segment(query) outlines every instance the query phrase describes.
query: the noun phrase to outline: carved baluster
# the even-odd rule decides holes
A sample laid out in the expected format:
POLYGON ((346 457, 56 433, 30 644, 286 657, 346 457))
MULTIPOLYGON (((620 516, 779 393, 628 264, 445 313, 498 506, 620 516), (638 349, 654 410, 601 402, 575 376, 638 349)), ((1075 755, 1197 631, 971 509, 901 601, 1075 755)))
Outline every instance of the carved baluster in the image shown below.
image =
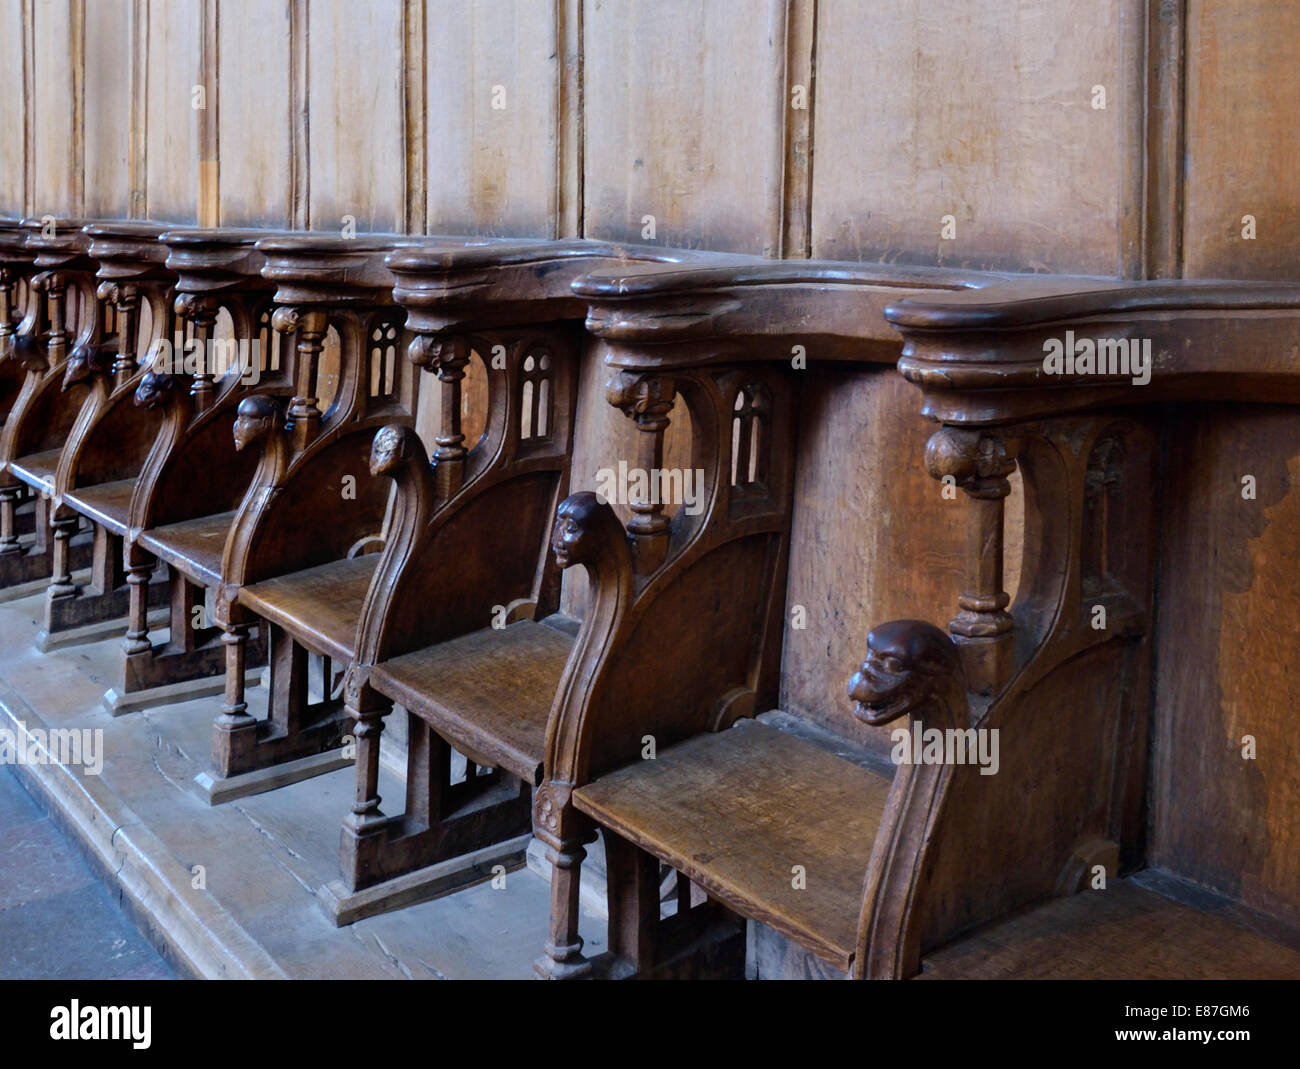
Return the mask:
POLYGON ((22 486, 0 486, 0 557, 22 553, 22 549, 16 529, 16 510, 22 494, 22 486))
POLYGON ((1007 477, 1016 469, 1015 445, 998 435, 981 431, 946 427, 932 435, 926 447, 926 468, 936 480, 951 476, 972 501, 973 514, 968 525, 967 559, 968 569, 967 589, 958 597, 959 612, 948 627, 962 654, 971 688, 978 694, 991 695, 1008 679, 1013 662, 1012 616, 1006 610, 1011 598, 1003 589, 1004 502, 1011 489, 1007 477))
POLYGON ((582 955, 583 940, 579 933, 579 902, 581 865, 586 856, 583 844, 592 841, 594 834, 585 818, 568 803, 567 792, 559 784, 547 783, 539 787, 535 795, 533 812, 534 832, 545 848, 545 855, 552 867, 550 924, 543 956, 534 963, 534 973, 540 979, 573 979, 590 975, 591 962, 582 955))
POLYGON ((411 362, 426 371, 436 372, 440 385, 440 428, 435 440, 437 447, 432 457, 435 474, 435 488, 439 500, 445 500, 463 486, 465 458, 468 452, 464 445, 461 420, 461 409, 463 401, 462 384, 469 358, 469 344, 465 338, 417 335, 408 346, 407 355, 411 362))
POLYGON ((287 335, 297 334, 296 357, 294 367, 294 394, 286 414, 294 451, 302 449, 313 440, 319 431, 322 415, 318 407, 317 376, 324 338, 328 328, 328 319, 325 310, 283 307, 276 310, 272 318, 272 325, 277 332, 287 335))
POLYGON ((15 334, 15 325, 13 317, 13 302, 16 279, 12 272, 6 268, 0 267, 0 354, 6 353, 7 345, 3 340, 15 334))
POLYGON ((192 324, 193 332, 192 342, 196 343, 197 355, 197 365, 191 381, 190 393, 194 400, 194 414, 198 415, 206 411, 211 405, 214 395, 214 379, 208 363, 208 356, 217 314, 217 304, 214 299, 190 294, 182 294, 176 299, 175 307, 178 314, 192 324))
POLYGON ((609 380, 606 390, 607 401, 635 421, 638 431, 637 466, 645 475, 644 487, 648 496, 635 491, 628 505, 635 514, 626 527, 633 541, 636 570, 643 575, 652 571, 666 559, 671 524, 663 512, 663 503, 659 499, 659 473, 662 466, 664 433, 670 422, 668 415, 675 401, 675 389, 672 379, 663 375, 620 372, 609 380))
POLYGON ((49 326, 47 345, 47 357, 49 366, 53 367, 62 362, 67 350, 68 334, 65 318, 66 304, 66 281, 57 273, 51 272, 45 279, 44 286, 49 326))
POLYGON ((117 350, 112 369, 114 388, 118 388, 125 384, 137 369, 136 352, 136 334, 141 296, 135 286, 122 286, 106 282, 98 287, 97 296, 102 300, 112 302, 117 314, 117 350))
POLYGON ((344 699, 346 711, 355 721, 356 758, 355 796, 350 815, 345 820, 345 830, 360 838, 373 833, 386 819, 379 807, 382 799, 378 792, 380 740, 384 727, 384 717, 392 708, 391 702, 371 689, 365 679, 365 670, 354 664, 349 669, 345 678, 344 699))

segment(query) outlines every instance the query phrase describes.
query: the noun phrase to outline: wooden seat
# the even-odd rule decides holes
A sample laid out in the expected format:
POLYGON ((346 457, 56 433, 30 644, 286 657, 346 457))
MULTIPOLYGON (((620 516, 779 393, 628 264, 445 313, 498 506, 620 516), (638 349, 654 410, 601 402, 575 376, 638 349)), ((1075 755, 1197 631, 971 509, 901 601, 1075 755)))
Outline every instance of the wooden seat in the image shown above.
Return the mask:
POLYGON ((93 522, 110 530, 119 535, 127 533, 130 501, 136 483, 136 479, 123 479, 111 482, 78 488, 65 494, 64 500, 73 509, 93 522))
POLYGON ((220 582, 222 556, 226 538, 235 514, 231 511, 196 518, 146 531, 139 536, 139 544, 192 581, 203 586, 214 586, 220 582))
POLYGON ((928 954, 921 979, 1285 979, 1300 979, 1300 952, 1255 931, 1229 913, 1207 912, 1175 901, 1141 885, 1136 879, 1121 879, 1102 890, 1088 891, 1053 901, 928 954))
POLYGON ((337 561, 276 577, 242 588, 240 594, 243 603, 259 616, 290 631, 302 644, 344 663, 352 658, 357 624, 378 559, 376 554, 337 561))
POLYGON ((424 718, 451 743, 487 765, 500 766, 529 783, 540 783, 545 747, 546 724, 553 697, 574 642, 571 636, 550 626, 525 620, 501 629, 488 628, 381 663, 373 670, 372 683, 394 700, 424 718))
POLYGON ((780 931, 845 972, 855 953, 864 875, 891 781, 803 740, 757 722, 743 720, 727 731, 697 736, 575 791, 574 804, 606 827, 670 865, 723 903, 780 931), (794 867, 802 868, 807 886, 795 887, 794 867))
POLYGON ((18 478, 34 489, 49 492, 53 487, 62 448, 57 448, 18 458, 10 462, 9 468, 18 478))

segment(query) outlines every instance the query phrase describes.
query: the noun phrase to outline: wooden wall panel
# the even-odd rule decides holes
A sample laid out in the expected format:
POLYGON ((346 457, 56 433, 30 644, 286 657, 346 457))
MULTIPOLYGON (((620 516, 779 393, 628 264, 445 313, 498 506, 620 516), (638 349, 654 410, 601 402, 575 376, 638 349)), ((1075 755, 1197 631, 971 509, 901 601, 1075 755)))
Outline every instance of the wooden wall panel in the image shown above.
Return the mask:
POLYGON ((194 107, 194 87, 203 83, 200 62, 203 27, 203 6, 200 0, 169 0, 147 4, 147 56, 141 57, 145 65, 145 122, 144 153, 145 215, 156 220, 193 223, 198 220, 199 169, 198 131, 201 112, 194 107))
POLYGON ((217 83, 220 220, 224 226, 262 226, 280 228, 293 225, 293 132, 290 97, 291 64, 290 19, 291 0, 219 0, 217 83))
POLYGON ((34 214, 79 218, 84 208, 81 80, 85 29, 82 4, 71 0, 36 0, 32 6, 33 62, 33 84, 36 88, 29 150, 32 156, 34 214))
POLYGON ((655 216, 655 243, 759 254, 779 249, 783 150, 785 3, 701 4, 694 0, 608 0, 584 7, 585 231, 589 237, 642 242, 643 217, 655 216))
POLYGON ((404 28, 401 0, 379 0, 361 5, 346 0, 310 0, 306 22, 308 125, 308 224, 312 229, 338 230, 346 215, 354 218, 357 231, 399 231, 405 228, 405 178, 402 48, 404 28))
POLYGON ((1300 919, 1300 740, 1293 726, 1300 693, 1296 665, 1296 614, 1300 604, 1300 414, 1283 408, 1182 406, 1170 423, 1160 545, 1160 607, 1157 628, 1151 856, 1155 864, 1296 924, 1300 919), (1242 477, 1255 476, 1255 500, 1242 498, 1242 477), (1256 758, 1242 758, 1243 737, 1255 739, 1256 758))
POLYGON ((24 57, 23 5, 17 0, 5 0, 0 6, 0 99, 5 103, 0 109, 0 215, 19 216, 26 214, 26 183, 24 57))
POLYGON ((85 7, 85 89, 84 96, 85 214, 87 218, 121 218, 129 215, 130 179, 128 164, 131 110, 130 23, 132 0, 91 0, 85 7))
POLYGON ((1188 6, 1184 244, 1185 273, 1191 277, 1278 279, 1300 277, 1300 133, 1295 124, 1300 102, 1300 7, 1288 0, 1264 0, 1246 5, 1229 0, 1191 0, 1188 6), (1254 216, 1256 238, 1243 238, 1243 216, 1254 216))
POLYGON ((546 237, 558 233, 558 83, 560 64, 554 0, 502 0, 489 6, 470 0, 443 0, 427 5, 427 47, 426 144, 427 227, 430 232, 546 237))
POLYGON ((822 0, 818 6, 812 219, 813 256, 1111 275, 1133 271, 1140 211, 1140 101, 1135 91, 1140 70, 1141 5, 1115 0, 1082 5, 1073 0, 1020 0, 976 5, 961 0, 822 0), (956 240, 940 238, 944 215, 955 217, 956 240), (1106 87, 1106 110, 1091 107, 1095 84, 1106 87))

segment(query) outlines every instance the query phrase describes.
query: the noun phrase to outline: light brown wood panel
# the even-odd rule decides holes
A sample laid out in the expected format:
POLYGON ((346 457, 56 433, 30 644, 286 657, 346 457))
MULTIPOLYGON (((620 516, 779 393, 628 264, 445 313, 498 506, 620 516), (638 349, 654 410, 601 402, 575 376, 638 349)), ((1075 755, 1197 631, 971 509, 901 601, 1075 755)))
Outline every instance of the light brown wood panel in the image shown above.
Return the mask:
POLYGON ((11 216, 20 216, 26 213, 26 181, 24 56, 23 5, 13 0, 0 5, 0 98, 6 102, 0 110, 0 213, 11 216))
POLYGON ((1124 230, 1139 221, 1140 129, 1130 120, 1140 106, 1136 43, 1142 40, 1140 5, 1114 0, 1081 5, 1074 0, 1014 0, 974 5, 961 0, 822 0, 818 7, 812 221, 814 257, 950 264, 1017 270, 1120 274, 1124 230), (955 219, 956 239, 941 239, 942 216, 955 219), (1092 108, 1092 90, 1105 86, 1106 110, 1092 108))
POLYGON ((1296 278, 1300 267, 1300 137, 1294 118, 1300 101, 1300 8, 1289 0, 1262 0, 1248 5, 1229 0, 1189 0, 1187 37, 1185 210, 1183 235, 1185 275, 1196 277, 1259 279, 1296 278), (1255 216, 1255 239, 1242 238, 1245 215, 1255 216))
POLYGON ((116 218, 128 216, 130 199, 128 162, 131 110, 130 23, 132 0, 93 0, 85 6, 85 38, 84 147, 84 213, 87 218, 116 218))
POLYGON ((548 237, 557 231, 558 78, 560 69, 554 0, 504 0, 488 5, 469 0, 443 0, 427 5, 426 169, 428 228, 432 232, 548 237))
POLYGON ((34 156, 32 201, 36 214, 76 218, 83 213, 82 101, 81 86, 84 57, 84 26, 82 5, 64 0, 36 0, 32 7, 34 110, 29 152, 34 156))
POLYGON ((585 229, 587 236, 641 242, 644 216, 655 217, 655 243, 759 254, 779 249, 782 192, 785 35, 785 2, 699 3, 695 0, 607 0, 584 7, 585 229))
POLYGON ((356 4, 348 0, 311 0, 306 21, 308 128, 308 223, 311 228, 332 231, 342 228, 346 216, 353 217, 357 231, 401 231, 405 225, 405 174, 402 52, 403 32, 403 3, 393 0, 356 4))
POLYGON ((171 0, 148 5, 147 53, 140 59, 146 64, 145 153, 146 216, 164 221, 193 222, 198 218, 199 165, 198 136, 200 111, 194 107, 194 88, 201 83, 200 59, 203 25, 202 0, 171 0))
POLYGON ((1156 631, 1151 857, 1156 864, 1295 925, 1300 922, 1300 748, 1293 725, 1300 692, 1296 671, 1296 617, 1300 609, 1300 558, 1294 533, 1300 528, 1300 416, 1290 410, 1226 405, 1218 410, 1184 407, 1171 422, 1160 541, 1161 606, 1156 631), (1255 500, 1243 499, 1243 477, 1255 477, 1255 500), (1255 739, 1256 758, 1242 758, 1243 738, 1255 739))
POLYGON ((278 228, 291 226, 293 186, 290 87, 290 0, 220 0, 218 11, 218 58, 217 62, 220 219, 223 226, 263 226, 278 228))

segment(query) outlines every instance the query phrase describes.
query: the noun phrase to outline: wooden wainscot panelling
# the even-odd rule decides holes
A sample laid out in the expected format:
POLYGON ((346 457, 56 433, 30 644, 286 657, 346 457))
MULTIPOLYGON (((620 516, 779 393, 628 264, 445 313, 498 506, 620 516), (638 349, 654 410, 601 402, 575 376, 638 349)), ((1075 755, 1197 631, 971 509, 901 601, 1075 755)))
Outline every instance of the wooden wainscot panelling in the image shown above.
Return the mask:
POLYGON ((34 207, 37 213, 79 217, 83 212, 83 142, 82 89, 85 27, 82 4, 56 0, 38 0, 29 8, 33 46, 32 63, 33 79, 31 89, 33 93, 32 125, 28 150, 34 157, 32 171, 34 207))
POLYGON ((822 0, 817 11, 815 150, 812 201, 813 256, 948 264, 982 268, 1120 274, 1123 231, 1139 221, 1136 179, 1140 172, 1140 126, 1133 122, 1139 66, 1136 46, 1145 30, 1136 5, 1120 0, 1080 5, 1069 0, 971 4, 958 0, 886 0, 868 5, 853 0, 822 0))
POLYGON ((193 222, 198 218, 199 178, 198 133, 205 109, 196 105, 212 106, 210 86, 204 85, 200 65, 203 24, 203 5, 193 0, 183 3, 152 3, 147 6, 148 31, 145 52, 136 61, 147 65, 145 113, 146 130, 144 167, 147 217, 164 221, 193 222))
POLYGON ((220 209, 221 225, 285 227, 293 223, 294 168, 292 154, 290 87, 291 81, 290 0, 221 0, 218 10, 217 108, 220 209))
POLYGON ((472 0, 442 0, 427 5, 426 67, 427 71, 425 180, 427 184, 428 226, 432 232, 547 237, 559 232, 556 224, 559 138, 557 78, 561 67, 554 0, 510 0, 486 5, 472 0))
POLYGON ((1300 140, 1294 124, 1300 82, 1300 8, 1286 0, 1265 0, 1245 5, 1226 0, 1190 0, 1187 13, 1186 158, 1184 236, 1185 274, 1197 277, 1257 279, 1295 278, 1300 270, 1300 140))
POLYGON ((85 81, 83 99, 84 125, 84 209, 86 217, 117 218, 127 215, 130 195, 128 162, 131 112, 131 72, 129 63, 132 0, 93 0, 85 6, 85 81))
POLYGON ((776 254, 780 238, 784 95, 785 3, 700 4, 691 0, 625 0, 584 6, 585 224, 587 236, 736 252, 776 254))
POLYGON ((404 11, 399 0, 356 4, 346 0, 311 0, 303 31, 307 50, 308 166, 309 226, 324 231, 337 231, 350 224, 359 232, 398 232, 406 227, 403 86, 404 11))
POLYGON ((1295 533, 1300 527, 1300 418, 1293 409, 1232 407, 1187 409, 1170 421, 1160 543, 1163 602, 1158 616, 1154 748, 1152 857, 1156 864, 1250 905, 1300 925, 1300 778, 1300 746, 1293 727, 1300 689, 1294 670, 1300 585, 1295 533))
POLYGON ((0 117, 0 210, 6 215, 17 217, 26 213, 26 103, 24 89, 24 6, 18 3, 0 4, 0 98, 6 102, 0 117))

